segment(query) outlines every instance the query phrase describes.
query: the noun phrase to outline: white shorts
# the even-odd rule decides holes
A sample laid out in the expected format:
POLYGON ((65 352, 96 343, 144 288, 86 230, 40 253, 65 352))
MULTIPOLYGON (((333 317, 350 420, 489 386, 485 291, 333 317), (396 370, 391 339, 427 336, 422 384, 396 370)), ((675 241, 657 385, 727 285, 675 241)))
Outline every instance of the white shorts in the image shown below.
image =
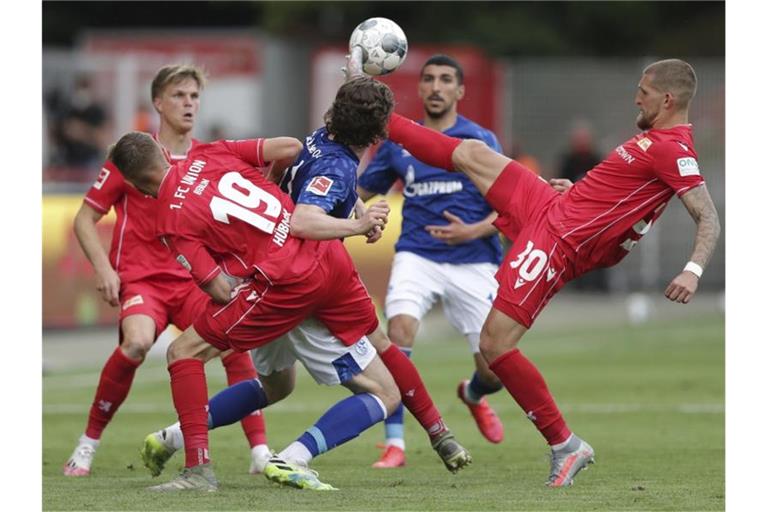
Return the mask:
POLYGON ((376 350, 365 336, 352 346, 346 346, 339 340, 320 322, 310 317, 285 335, 265 345, 251 351, 254 364, 258 373, 267 376, 274 372, 284 370, 294 365, 298 359, 318 384, 333 385, 345 382, 366 369, 376 355, 376 350))
POLYGON ((394 259, 386 298, 385 313, 388 319, 401 314, 409 315, 419 320, 433 307, 438 299, 442 300, 444 312, 450 323, 467 338, 473 353, 479 352, 479 334, 495 298, 498 286, 495 276, 498 266, 491 263, 478 263, 460 264, 438 263, 409 252, 397 252, 394 259))

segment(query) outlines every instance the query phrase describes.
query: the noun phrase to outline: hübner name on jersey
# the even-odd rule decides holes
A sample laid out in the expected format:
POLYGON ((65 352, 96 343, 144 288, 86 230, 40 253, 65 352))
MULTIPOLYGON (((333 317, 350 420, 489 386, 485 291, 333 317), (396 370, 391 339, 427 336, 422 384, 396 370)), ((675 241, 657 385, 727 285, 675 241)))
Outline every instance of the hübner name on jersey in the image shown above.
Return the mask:
POLYGON ((405 186, 403 194, 407 197, 422 196, 440 194, 449 194, 461 191, 463 188, 463 183, 460 181, 450 181, 448 182, 437 182, 411 183, 405 186))
POLYGON ((200 160, 195 160, 190 166, 185 175, 181 178, 181 182, 177 187, 174 193, 174 197, 180 200, 179 202, 170 205, 170 209, 177 209, 182 207, 184 199, 198 179, 200 174, 207 163, 206 161, 200 160))
POLYGON ((290 231, 290 222, 291 214, 287 209, 283 209, 281 222, 276 226, 274 235, 272 241, 281 248, 284 244, 290 231))

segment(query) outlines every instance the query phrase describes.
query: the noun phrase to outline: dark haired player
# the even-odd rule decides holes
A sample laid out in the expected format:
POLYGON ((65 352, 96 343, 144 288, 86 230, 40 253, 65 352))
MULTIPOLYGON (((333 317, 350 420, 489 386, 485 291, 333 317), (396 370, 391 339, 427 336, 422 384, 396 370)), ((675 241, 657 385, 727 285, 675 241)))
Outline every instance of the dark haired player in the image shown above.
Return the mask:
MULTIPOLYGON (((468 177, 424 164, 394 142, 386 141, 379 148, 375 156, 359 177, 358 192, 364 202, 377 194, 386 194, 396 180, 403 181, 403 223, 387 292, 385 312, 388 322, 387 332, 391 340, 409 357, 423 316, 440 300, 449 322, 466 337, 477 369, 470 380, 461 380, 458 384, 458 396, 468 407, 482 435, 492 443, 503 441, 503 425, 484 397, 501 389, 501 383, 489 369, 479 350, 480 331, 496 294, 497 286, 494 275, 502 258, 502 250, 497 231, 491 223, 497 217, 468 177)), ((422 66, 418 87, 425 113, 423 125, 453 137, 483 140, 492 149, 500 152, 501 148, 494 133, 458 114, 457 106, 465 93, 463 69, 457 61, 447 55, 433 55, 422 66)), ((403 411, 402 406, 385 421, 386 444, 380 458, 372 467, 389 468, 403 466, 405 462, 403 411)))
MULTIPOLYGON (((380 237, 382 228, 378 225, 371 229, 370 216, 386 217, 389 209, 383 200, 365 210, 356 193, 356 171, 361 155, 372 144, 386 136, 385 128, 393 107, 393 95, 385 84, 369 78, 357 78, 342 85, 325 117, 325 125, 306 138, 301 152, 282 180, 281 188, 291 196, 296 205, 290 220, 291 234, 305 239, 330 240, 357 235, 365 235, 371 243, 380 237), (357 205, 357 218, 350 218, 357 205)), ((427 432, 433 447, 449 470, 455 472, 471 461, 469 454, 455 439, 444 423, 439 412, 433 403, 413 363, 392 344, 380 328, 366 334, 397 383, 406 405, 427 432)), ((253 410, 255 390, 247 382, 229 388, 212 397, 209 404, 212 417, 230 418, 230 422, 253 410)), ((304 322, 285 336, 289 341, 298 346, 306 344, 320 345, 333 336, 323 323, 304 322)), ((174 447, 167 446, 156 450, 148 465, 162 468, 174 447)), ((152 434, 155 439, 160 439, 164 430, 179 438, 177 424, 152 434)), ((259 364, 260 354, 257 350, 254 355, 259 373, 264 376, 267 369, 259 364)), ((216 422, 211 428, 227 424, 216 422)))

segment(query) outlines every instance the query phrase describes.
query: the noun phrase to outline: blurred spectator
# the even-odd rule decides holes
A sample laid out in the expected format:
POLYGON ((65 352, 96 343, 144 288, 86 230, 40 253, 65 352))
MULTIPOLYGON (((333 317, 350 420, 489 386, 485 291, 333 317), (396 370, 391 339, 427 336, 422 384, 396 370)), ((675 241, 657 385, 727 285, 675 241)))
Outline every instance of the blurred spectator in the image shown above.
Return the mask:
POLYGON ((522 165, 530 169, 538 175, 541 175, 541 167, 539 161, 533 156, 523 151, 519 140, 513 138, 509 156, 517 161, 522 165))
POLYGON ((569 148, 568 152, 562 155, 558 178, 565 178, 570 179, 574 183, 585 175, 587 171, 599 163, 602 160, 594 145, 592 131, 590 125, 584 121, 577 121, 574 125, 570 133, 569 148))
MULTIPOLYGON (((592 130, 589 124, 584 121, 575 121, 569 137, 569 150, 561 158, 559 172, 556 177, 569 179, 574 183, 585 176, 587 172, 601 161, 601 157, 595 147, 592 130)), ((606 269, 598 268, 573 281, 572 288, 578 290, 604 292, 608 291, 608 277, 606 269)))
POLYGON ((107 138, 107 118, 106 109, 97 100, 93 91, 90 77, 83 75, 76 79, 74 90, 67 98, 62 98, 60 91, 55 91, 51 96, 49 104, 52 108, 55 125, 53 129, 55 139, 58 145, 55 164, 76 168, 91 169, 99 166, 102 160, 107 138))
POLYGON ((147 103, 142 102, 138 107, 133 119, 133 128, 135 131, 139 131, 147 133, 155 133, 159 128, 159 120, 154 110, 149 107, 147 103))
POLYGON ((222 124, 218 123, 214 123, 209 130, 209 135, 207 140, 211 141, 220 140, 224 140, 228 138, 228 132, 226 128, 222 124))

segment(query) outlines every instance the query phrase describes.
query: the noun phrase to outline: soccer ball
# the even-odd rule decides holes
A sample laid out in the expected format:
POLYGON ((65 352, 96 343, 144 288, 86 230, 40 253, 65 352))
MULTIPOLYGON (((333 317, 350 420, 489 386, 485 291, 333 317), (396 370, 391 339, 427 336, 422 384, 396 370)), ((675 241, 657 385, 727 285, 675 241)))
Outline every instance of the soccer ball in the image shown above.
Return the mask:
POLYGON ((357 26, 351 35, 349 42, 350 53, 355 46, 359 46, 362 50, 363 71, 370 75, 384 75, 394 71, 406 60, 408 45, 406 37, 402 29, 394 22, 386 18, 377 17, 368 19, 357 26))

